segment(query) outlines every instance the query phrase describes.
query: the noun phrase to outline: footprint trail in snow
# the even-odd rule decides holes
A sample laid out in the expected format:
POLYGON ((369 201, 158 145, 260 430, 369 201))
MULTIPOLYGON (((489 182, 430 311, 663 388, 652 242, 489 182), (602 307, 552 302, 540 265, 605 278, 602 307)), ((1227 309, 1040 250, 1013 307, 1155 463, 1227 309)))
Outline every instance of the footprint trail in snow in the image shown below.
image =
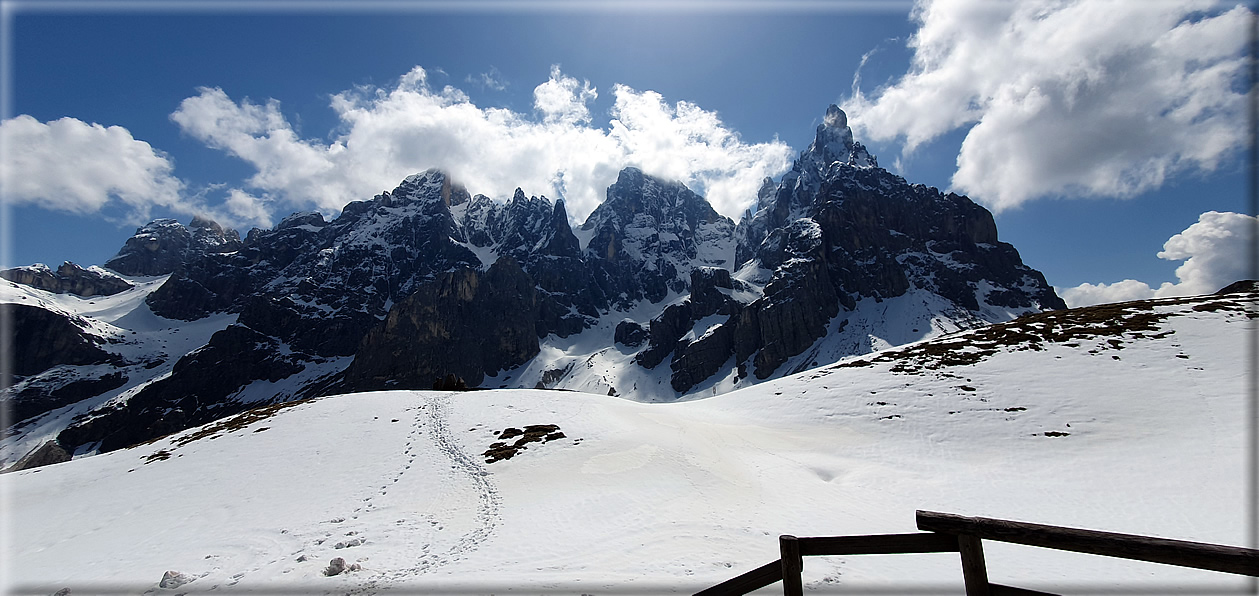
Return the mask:
MULTIPOLYGON (((354 594, 371 594, 397 583, 406 581, 463 558, 491 536, 501 517, 499 512, 501 497, 488 472, 476 458, 463 451, 449 429, 447 408, 449 396, 435 394, 425 397, 426 403, 420 406, 404 451, 406 463, 402 469, 384 481, 377 495, 366 498, 361 509, 364 514, 373 513, 376 508, 375 498, 386 496, 393 485, 411 469, 419 450, 429 445, 417 445, 415 439, 420 434, 427 434, 433 448, 447 460, 456 485, 446 498, 454 502, 446 504, 460 510, 473 510, 472 528, 464 533, 450 546, 441 552, 431 552, 430 548, 436 540, 418 546, 410 559, 416 562, 410 566, 377 571, 349 593, 354 594)), ((421 530, 444 529, 443 523, 431 514, 424 514, 419 528, 414 526, 416 522, 403 519, 396 522, 396 530, 424 534, 421 530)))

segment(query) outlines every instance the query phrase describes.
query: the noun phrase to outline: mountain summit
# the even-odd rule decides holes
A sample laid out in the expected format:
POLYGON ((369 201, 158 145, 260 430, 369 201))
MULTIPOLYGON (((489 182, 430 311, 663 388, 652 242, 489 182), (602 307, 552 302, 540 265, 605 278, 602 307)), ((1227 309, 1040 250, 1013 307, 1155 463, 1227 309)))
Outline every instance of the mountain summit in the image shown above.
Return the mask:
POLYGON ((30 338, 50 338, 78 348, 74 359, 52 353, 26 364, 7 398, 23 416, 9 431, 18 442, 54 436, 67 452, 109 451, 268 403, 364 389, 430 388, 436 378, 453 375, 474 386, 572 389, 652 402, 715 394, 860 354, 1064 306, 1040 273, 1022 263, 1014 247, 999 240, 992 214, 966 197, 914 184, 885 170, 853 136, 843 110, 830 105, 812 143, 778 182, 766 179, 752 208, 735 224, 685 185, 627 166, 607 189, 606 200, 579 226, 570 225, 563 201, 517 192, 506 202, 471 193, 439 169, 418 173, 371 199, 351 203, 331 222, 315 212, 290 215, 270 230, 253 229, 244 237, 200 217, 189 226, 161 219, 140 229, 107 264, 130 288, 90 303, 13 281, 5 282, 3 300, 28 306, 14 316, 30 338))

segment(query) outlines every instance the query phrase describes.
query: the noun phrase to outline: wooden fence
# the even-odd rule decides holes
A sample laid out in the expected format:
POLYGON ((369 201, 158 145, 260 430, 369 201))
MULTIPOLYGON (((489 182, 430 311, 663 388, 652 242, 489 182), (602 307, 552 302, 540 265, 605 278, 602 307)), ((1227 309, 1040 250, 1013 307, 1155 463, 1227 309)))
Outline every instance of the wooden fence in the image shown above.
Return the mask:
POLYGON ((780 559, 700 592, 696 596, 729 596, 746 594, 782 580, 785 596, 802 595, 801 573, 804 556, 959 552, 966 596, 1055 596, 1047 593, 989 583, 981 542, 988 540, 1194 568, 1255 577, 1259 577, 1259 550, 1244 548, 978 517, 967 517, 944 513, 916 511, 917 528, 925 532, 906 534, 799 538, 788 535, 780 536, 780 559))

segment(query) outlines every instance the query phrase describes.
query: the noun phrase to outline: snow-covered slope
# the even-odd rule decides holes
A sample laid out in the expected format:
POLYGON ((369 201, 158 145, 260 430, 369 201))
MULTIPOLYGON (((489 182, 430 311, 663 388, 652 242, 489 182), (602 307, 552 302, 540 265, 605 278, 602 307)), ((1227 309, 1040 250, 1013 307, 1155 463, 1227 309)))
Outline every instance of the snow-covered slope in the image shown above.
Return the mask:
POLYGON ((166 281, 167 276, 153 277, 124 277, 133 288, 110 296, 81 297, 73 294, 56 294, 7 280, 0 281, 0 304, 35 307, 69 320, 115 360, 94 364, 61 364, 17 382, 1 395, 0 407, 11 407, 11 414, 18 410, 10 400, 26 400, 38 405, 41 396, 58 391, 73 383, 94 383, 103 379, 118 378, 113 387, 89 398, 64 404, 54 400, 47 411, 41 408, 38 417, 13 420, 16 424, 0 442, 0 466, 8 466, 30 450, 54 438, 74 418, 115 400, 125 400, 153 381, 170 375, 177 359, 205 344, 211 335, 235 321, 237 315, 224 313, 191 322, 166 319, 152 313, 143 299, 166 281))
MULTIPOLYGON (((230 593, 279 588, 314 594, 367 594, 410 588, 432 592, 600 593, 628 589, 654 593, 696 591, 778 558, 776 536, 914 532, 915 508, 1237 545, 1245 542, 1247 335, 1253 331, 1255 293, 1165 300, 1047 313, 880 352, 698 401, 650 404, 589 393, 519 390, 448 393, 409 391, 350 394, 271 406, 131 448, 3 476, 9 532, 3 574, 16 594, 50 594, 68 586, 72 593, 230 593), (362 568, 331 577, 322 573, 336 556, 362 568), (171 591, 157 586, 169 570, 193 581, 171 591), (497 458, 526 437, 539 438, 509 458, 485 463, 492 448, 497 458)), ((1068 593, 1181 587, 1190 592, 1241 589, 1235 576, 987 543, 988 569, 992 582, 1068 593)), ((805 589, 962 590, 956 554, 807 558, 804 571, 805 589)))

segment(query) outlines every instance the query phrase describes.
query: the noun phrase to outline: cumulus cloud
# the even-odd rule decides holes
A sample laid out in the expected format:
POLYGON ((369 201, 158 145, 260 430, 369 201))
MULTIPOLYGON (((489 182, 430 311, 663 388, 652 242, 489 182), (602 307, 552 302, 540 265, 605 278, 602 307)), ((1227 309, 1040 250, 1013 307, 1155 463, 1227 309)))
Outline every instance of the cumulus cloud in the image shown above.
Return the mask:
POLYGON ((985 0, 921 0, 913 14, 920 27, 907 43, 913 54, 910 72, 867 96, 858 87, 842 105, 858 135, 880 141, 902 140, 905 154, 949 132, 968 128, 952 179, 952 187, 999 211, 1039 197, 1128 197, 1159 187, 1168 176, 1181 171, 1211 170, 1248 143, 1245 110, 1245 49, 1251 14, 1242 4, 1226 11, 1214 10, 1215 3, 1192 0, 1157 2, 1108 2, 1091 0, 1000 2, 985 0))
POLYGON ((586 123, 590 121, 590 114, 586 103, 598 97, 597 91, 589 85, 589 81, 583 81, 580 85, 575 78, 567 77, 562 74, 558 65, 552 65, 550 79, 536 87, 534 91, 534 107, 543 115, 546 122, 568 124, 586 123))
POLYGON ((14 204, 33 203, 45 208, 80 214, 97 212, 114 200, 120 201, 130 212, 129 217, 138 220, 147 218, 150 209, 156 206, 180 208, 183 183, 172 174, 173 165, 165 155, 145 142, 137 139, 125 128, 85 122, 69 117, 43 123, 27 114, 0 122, 0 187, 6 200, 14 204))
POLYGON ((479 108, 460 90, 449 85, 437 90, 429 85, 427 72, 417 65, 390 88, 360 87, 334 95, 330 104, 340 120, 337 137, 330 142, 300 138, 281 112, 278 102, 233 101, 221 88, 201 88, 196 96, 186 98, 170 117, 188 134, 251 164, 257 172, 245 184, 283 208, 316 208, 329 213, 395 185, 405 176, 432 167, 443 168, 473 192, 508 198, 518 185, 528 193, 566 199, 570 214, 580 220, 598 205, 621 168, 635 164, 648 173, 678 179, 706 195, 719 211, 735 216, 754 201, 761 178, 781 174, 790 165, 791 149, 779 141, 753 144, 745 143, 714 114, 687 102, 667 103, 658 93, 614 85, 612 119, 607 129, 591 126, 590 103, 599 96, 596 88, 552 68, 549 79, 534 89, 534 114, 527 115, 500 108, 479 108))
POLYGON ((1231 283, 1251 276, 1251 266, 1259 256, 1251 253, 1252 239, 1259 222, 1255 217, 1237 213, 1209 211, 1200 215, 1199 220, 1167 241, 1157 256, 1170 261, 1185 261, 1176 269, 1177 283, 1165 282, 1157 288, 1136 280, 1128 279, 1116 283, 1084 284, 1070 288, 1056 288, 1059 294, 1071 307, 1149 298, 1205 294, 1214 292, 1231 283))

